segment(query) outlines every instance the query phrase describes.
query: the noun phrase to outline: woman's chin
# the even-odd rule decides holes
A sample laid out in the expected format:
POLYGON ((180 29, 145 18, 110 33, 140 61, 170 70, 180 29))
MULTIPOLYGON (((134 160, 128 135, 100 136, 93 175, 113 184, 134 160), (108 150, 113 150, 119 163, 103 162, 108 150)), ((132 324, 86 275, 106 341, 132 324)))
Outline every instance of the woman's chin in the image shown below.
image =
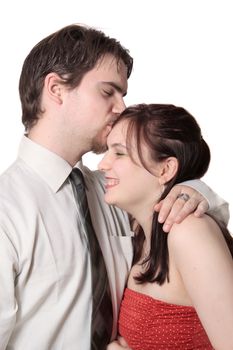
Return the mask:
POLYGON ((107 193, 106 192, 104 198, 106 203, 110 205, 113 205, 121 209, 123 209, 120 204, 117 200, 112 197, 114 196, 111 196, 107 193))
POLYGON ((106 192, 104 196, 105 202, 110 205, 115 205, 115 203, 113 199, 112 197, 111 199, 111 195, 110 197, 107 192, 106 192))
POLYGON ((130 214, 130 212, 126 206, 123 206, 125 205, 119 203, 118 201, 113 201, 107 200, 105 201, 108 205, 112 205, 119 209, 124 211, 130 214))

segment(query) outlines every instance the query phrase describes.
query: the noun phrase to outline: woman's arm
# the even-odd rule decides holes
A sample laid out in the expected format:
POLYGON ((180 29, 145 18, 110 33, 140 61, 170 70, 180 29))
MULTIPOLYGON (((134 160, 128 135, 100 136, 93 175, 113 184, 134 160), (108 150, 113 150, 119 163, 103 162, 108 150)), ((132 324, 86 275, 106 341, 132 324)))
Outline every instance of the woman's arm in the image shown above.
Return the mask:
POLYGON ((183 281, 186 290, 189 295, 206 332, 213 346, 217 350, 228 350, 233 349, 233 259, 228 249, 222 234, 216 223, 210 217, 196 218, 192 214, 179 225, 174 225, 169 236, 169 248, 174 258, 175 263, 183 281))

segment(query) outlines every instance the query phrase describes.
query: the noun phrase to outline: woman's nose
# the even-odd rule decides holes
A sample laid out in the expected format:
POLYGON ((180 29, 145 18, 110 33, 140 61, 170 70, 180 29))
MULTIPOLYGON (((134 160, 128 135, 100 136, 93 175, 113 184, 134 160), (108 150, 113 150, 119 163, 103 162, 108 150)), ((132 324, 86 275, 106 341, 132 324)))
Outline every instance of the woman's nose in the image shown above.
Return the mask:
POLYGON ((98 164, 98 170, 102 171, 106 171, 106 161, 105 160, 106 156, 104 155, 102 159, 98 164))

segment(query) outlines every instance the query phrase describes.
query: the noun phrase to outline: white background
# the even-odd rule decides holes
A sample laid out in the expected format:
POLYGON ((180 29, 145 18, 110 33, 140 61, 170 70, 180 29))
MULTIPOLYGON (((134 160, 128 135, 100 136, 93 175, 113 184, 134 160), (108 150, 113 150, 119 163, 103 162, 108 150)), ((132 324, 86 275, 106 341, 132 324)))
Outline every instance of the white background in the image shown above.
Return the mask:
MULTIPOLYGON (((233 78, 233 13, 231 0, 147 0, 143 1, 129 0, 81 0, 43 0, 37 1, 29 0, 1 1, 0 10, 0 65, 1 69, 0 84, 1 107, 0 122, 0 174, 14 160, 22 133, 20 102, 18 96, 18 81, 23 61, 31 48, 44 37, 66 25, 73 23, 83 23, 93 26, 118 39, 130 52, 134 58, 134 69, 129 82, 129 91, 126 100, 127 104, 143 102, 171 103, 182 106, 189 110, 200 123, 204 137, 212 150, 212 159, 208 174, 203 178, 217 193, 228 201, 231 209, 233 202, 233 194, 231 172, 233 137, 231 129, 233 106, 232 92, 233 78)), ((99 158, 89 153, 83 161, 94 170, 99 158)), ((233 222, 231 218, 229 227, 233 232, 233 222)))

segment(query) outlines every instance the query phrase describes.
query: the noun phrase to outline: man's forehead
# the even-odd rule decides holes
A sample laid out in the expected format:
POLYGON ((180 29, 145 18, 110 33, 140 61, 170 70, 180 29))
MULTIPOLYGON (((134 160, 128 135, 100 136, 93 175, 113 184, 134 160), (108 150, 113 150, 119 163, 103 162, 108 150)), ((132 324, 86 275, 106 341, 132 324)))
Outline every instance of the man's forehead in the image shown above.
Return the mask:
POLYGON ((125 64, 121 59, 117 59, 115 56, 108 54, 106 54, 99 59, 95 67, 98 71, 100 69, 107 70, 111 71, 114 70, 119 74, 126 74, 126 78, 127 76, 127 68, 125 64))

